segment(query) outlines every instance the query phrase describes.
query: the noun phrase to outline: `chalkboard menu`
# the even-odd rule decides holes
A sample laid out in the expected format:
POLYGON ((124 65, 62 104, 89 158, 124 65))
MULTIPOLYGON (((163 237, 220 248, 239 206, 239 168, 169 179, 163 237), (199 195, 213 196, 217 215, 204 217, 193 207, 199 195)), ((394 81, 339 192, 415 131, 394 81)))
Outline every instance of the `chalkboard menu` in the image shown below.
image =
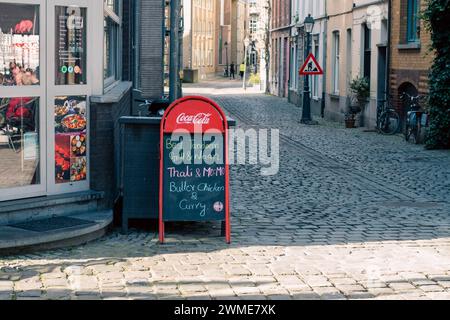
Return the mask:
MULTIPOLYGON (((201 164, 185 164, 189 158, 200 157, 206 153, 211 157, 215 157, 218 163, 223 163, 223 152, 210 155, 207 149, 212 149, 217 150, 218 144, 211 135, 204 135, 202 140, 211 141, 198 144, 192 143, 191 152, 181 155, 184 156, 183 163, 177 164, 180 160, 178 154, 173 152, 174 141, 171 138, 171 134, 164 134, 164 164, 163 168, 164 172, 164 221, 204 221, 225 220, 225 166, 222 164, 205 164, 203 160, 201 164)), ((189 137, 194 141, 194 134, 189 137)))
POLYGON ((174 102, 166 111, 161 123, 160 160, 160 212, 159 216, 160 224, 160 242, 164 242, 164 221, 225 221, 225 227, 226 241, 230 243, 230 229, 228 195, 229 173, 227 152, 227 121, 223 112, 217 104, 209 99, 201 97, 186 97, 174 102))

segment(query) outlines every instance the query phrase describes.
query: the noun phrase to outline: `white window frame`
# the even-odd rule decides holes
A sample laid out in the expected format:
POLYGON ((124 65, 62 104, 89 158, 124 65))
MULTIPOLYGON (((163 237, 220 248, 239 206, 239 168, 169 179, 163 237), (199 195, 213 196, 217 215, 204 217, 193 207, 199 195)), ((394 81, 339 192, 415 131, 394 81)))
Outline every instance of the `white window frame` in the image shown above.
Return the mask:
MULTIPOLYGON (((320 95, 320 82, 321 76, 319 75, 314 75, 311 77, 311 94, 313 99, 318 100, 320 95)), ((312 37, 313 41, 312 42, 312 51, 317 61, 321 61, 320 52, 320 35, 315 33, 312 37)))
POLYGON ((55 6, 68 6, 73 5, 73 0, 0 0, 0 3, 29 4, 39 5, 40 26, 40 84, 33 86, 7 87, 0 87, 0 97, 39 97, 39 134, 40 142, 39 146, 40 164, 40 184, 36 185, 1 189, 0 196, 1 201, 89 190, 90 184, 90 162, 89 97, 94 94, 98 95, 103 93, 103 52, 98 50, 98 43, 103 43, 103 0, 77 0, 77 5, 87 9, 87 30, 86 34, 87 62, 87 83, 82 85, 55 85, 55 63, 56 59, 55 52, 56 39, 55 34, 55 6), (86 96, 88 121, 87 135, 88 143, 86 156, 88 160, 87 177, 85 181, 55 184, 55 158, 54 101, 56 96, 78 96, 86 96))
POLYGON ((340 74, 339 76, 340 68, 340 32, 338 31, 334 31, 333 34, 332 56, 332 85, 333 93, 335 94, 339 94, 340 86, 340 74))
POLYGON ((46 54, 47 34, 45 24, 47 20, 46 0, 0 0, 0 3, 15 4, 19 5, 24 4, 39 5, 39 47, 40 55, 39 68, 40 72, 39 85, 21 86, 0 86, 0 98, 6 98, 29 97, 39 97, 39 166, 40 182, 39 184, 8 188, 0 188, 0 201, 12 200, 22 198, 32 197, 45 195, 46 189, 47 166, 46 140, 47 133, 46 108, 47 103, 46 96, 47 63, 46 54))
POLYGON ((86 84, 80 85, 55 85, 55 65, 56 57, 55 52, 56 39, 54 38, 55 32, 55 6, 69 6, 73 5, 73 0, 47 0, 47 34, 51 36, 47 44, 47 64, 48 68, 47 83, 47 170, 47 194, 59 194, 90 190, 90 156, 91 152, 90 147, 90 105, 89 100, 91 95, 101 93, 103 89, 103 69, 102 58, 103 54, 98 51, 97 45, 103 38, 103 31, 99 27, 100 23, 103 26, 102 16, 103 0, 77 0, 76 5, 83 8, 87 8, 86 56, 87 62, 87 80, 86 84), (86 96, 87 110, 86 112, 87 116, 87 176, 86 180, 78 182, 71 182, 59 184, 55 183, 55 166, 54 161, 55 145, 54 112, 53 107, 56 96, 86 96))

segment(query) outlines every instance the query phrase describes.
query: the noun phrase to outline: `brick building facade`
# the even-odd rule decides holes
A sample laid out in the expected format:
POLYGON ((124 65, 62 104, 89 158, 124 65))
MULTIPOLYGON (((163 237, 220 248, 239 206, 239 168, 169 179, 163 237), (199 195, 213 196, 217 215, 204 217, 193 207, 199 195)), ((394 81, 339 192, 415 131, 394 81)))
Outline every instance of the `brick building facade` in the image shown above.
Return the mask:
POLYGON ((419 17, 420 11, 426 8, 427 4, 427 0, 392 0, 390 49, 390 74, 389 81, 390 93, 393 97, 395 105, 403 115, 406 110, 407 106, 401 101, 400 96, 403 92, 407 92, 412 95, 420 94, 424 95, 428 94, 428 75, 433 59, 433 53, 429 51, 430 43, 430 34, 426 30, 424 23, 419 17))

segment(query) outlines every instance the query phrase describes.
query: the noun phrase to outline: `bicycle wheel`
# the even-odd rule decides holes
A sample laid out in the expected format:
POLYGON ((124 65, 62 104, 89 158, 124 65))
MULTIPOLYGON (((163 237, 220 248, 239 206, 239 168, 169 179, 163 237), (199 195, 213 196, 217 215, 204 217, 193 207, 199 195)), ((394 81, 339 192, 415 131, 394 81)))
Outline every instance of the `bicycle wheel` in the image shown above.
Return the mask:
POLYGON ((379 122, 379 130, 384 134, 391 135, 396 133, 399 127, 400 123, 400 119, 399 115, 395 112, 388 110, 381 114, 379 122))
POLYGON ((421 142, 421 128, 419 125, 414 131, 412 137, 414 143, 416 144, 420 144, 421 142))
POLYGON ((420 142, 420 141, 417 130, 416 128, 412 128, 410 127, 407 132, 406 141, 410 143, 417 144, 421 143, 420 142))

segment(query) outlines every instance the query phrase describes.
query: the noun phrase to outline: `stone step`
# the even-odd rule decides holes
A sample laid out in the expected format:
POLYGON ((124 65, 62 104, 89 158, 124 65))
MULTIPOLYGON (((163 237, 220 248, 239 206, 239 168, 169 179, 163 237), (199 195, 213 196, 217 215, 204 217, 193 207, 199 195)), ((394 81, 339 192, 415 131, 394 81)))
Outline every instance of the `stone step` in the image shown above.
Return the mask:
POLYGON ((113 215, 112 209, 103 211, 86 212, 68 216, 62 216, 36 220, 14 224, 0 226, 0 255, 20 254, 37 251, 79 245, 96 239, 104 235, 112 225, 113 215))
POLYGON ((102 199, 105 193, 101 192, 89 190, 89 191, 78 192, 60 195, 48 196, 0 202, 0 226, 9 225, 32 220, 43 219, 58 216, 63 216, 86 212, 90 212, 97 211, 98 205, 98 200, 102 199))

